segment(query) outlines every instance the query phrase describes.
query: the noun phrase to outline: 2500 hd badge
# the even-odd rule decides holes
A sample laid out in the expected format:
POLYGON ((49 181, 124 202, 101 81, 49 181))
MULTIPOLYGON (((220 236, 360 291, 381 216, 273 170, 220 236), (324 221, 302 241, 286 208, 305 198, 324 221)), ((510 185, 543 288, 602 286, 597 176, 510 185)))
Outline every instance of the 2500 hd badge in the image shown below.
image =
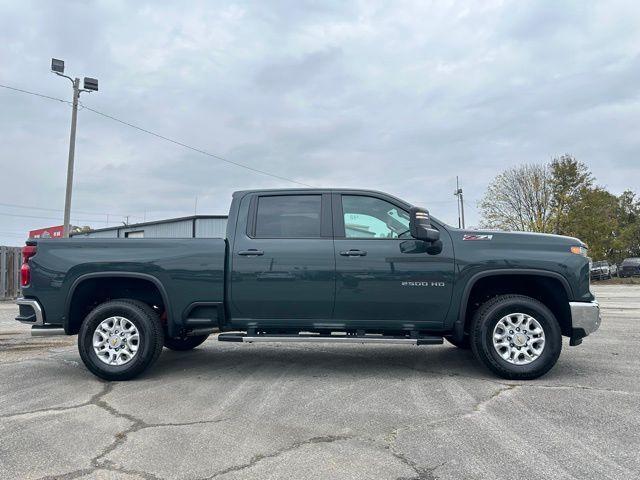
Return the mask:
POLYGON ((402 286, 417 287, 444 287, 446 286, 445 282, 435 281, 404 281, 400 283, 402 286))

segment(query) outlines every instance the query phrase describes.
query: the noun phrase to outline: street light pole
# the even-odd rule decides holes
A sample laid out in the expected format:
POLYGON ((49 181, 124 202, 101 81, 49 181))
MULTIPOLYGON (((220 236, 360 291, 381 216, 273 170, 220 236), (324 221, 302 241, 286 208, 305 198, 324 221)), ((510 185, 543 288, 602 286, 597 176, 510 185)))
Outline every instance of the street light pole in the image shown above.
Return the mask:
POLYGON ((73 179, 75 148, 77 117, 77 110, 80 91, 80 81, 78 77, 73 80, 73 94, 72 113, 70 137, 67 174, 66 189, 64 211, 64 218, 63 237, 68 239, 70 232, 70 215, 73 179))
POLYGON ((93 78, 84 77, 83 88, 80 88, 80 78, 72 78, 64 74, 64 61, 58 59, 52 58, 51 65, 51 71, 57 75, 66 78, 71 81, 73 88, 72 114, 67 174, 63 226, 63 238, 69 238, 71 228, 70 221, 70 216, 73 180, 77 118, 77 114, 80 92, 87 92, 98 91, 98 80, 93 78))

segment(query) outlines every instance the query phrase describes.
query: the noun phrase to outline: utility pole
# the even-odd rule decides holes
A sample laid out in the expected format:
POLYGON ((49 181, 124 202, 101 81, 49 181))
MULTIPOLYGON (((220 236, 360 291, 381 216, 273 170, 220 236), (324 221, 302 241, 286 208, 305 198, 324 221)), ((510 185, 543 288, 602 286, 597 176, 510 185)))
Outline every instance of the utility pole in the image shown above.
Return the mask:
POLYGON ((75 149, 77 118, 77 114, 80 92, 87 92, 98 91, 98 80, 93 78, 84 77, 83 88, 80 88, 80 78, 72 78, 64 74, 64 61, 56 59, 52 59, 51 64, 51 71, 57 75, 64 77, 71 81, 73 88, 72 114, 68 160, 66 188, 65 198, 63 235, 64 239, 69 237, 71 227, 70 222, 70 214, 72 193, 75 149))
POLYGON ((70 231, 70 216, 71 200, 73 181, 74 162, 75 150, 77 115, 77 109, 80 92, 79 83, 79 78, 76 77, 73 81, 73 93, 72 114, 68 162, 66 187, 64 213, 64 224, 63 237, 68 239, 70 231))
POLYGON ((456 176, 456 189, 454 194, 457 198, 458 208, 458 220, 459 228, 465 228, 464 206, 463 197, 463 191, 461 187, 460 189, 458 176, 456 176))

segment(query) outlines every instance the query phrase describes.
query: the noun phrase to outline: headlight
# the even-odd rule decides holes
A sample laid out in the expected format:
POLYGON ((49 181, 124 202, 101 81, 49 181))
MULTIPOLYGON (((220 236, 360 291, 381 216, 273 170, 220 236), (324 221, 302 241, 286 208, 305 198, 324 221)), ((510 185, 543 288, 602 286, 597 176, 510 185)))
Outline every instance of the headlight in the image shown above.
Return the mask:
POLYGON ((578 254, 586 257, 587 255, 587 248, 584 246, 571 246, 570 249, 571 253, 576 254, 578 254))

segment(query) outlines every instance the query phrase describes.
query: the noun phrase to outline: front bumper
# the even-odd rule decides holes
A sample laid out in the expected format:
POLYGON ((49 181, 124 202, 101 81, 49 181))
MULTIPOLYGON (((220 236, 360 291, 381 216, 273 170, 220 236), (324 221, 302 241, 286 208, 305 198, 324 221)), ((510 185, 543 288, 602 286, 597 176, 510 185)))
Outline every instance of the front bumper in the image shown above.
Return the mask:
POLYGON ((600 309, 597 301, 592 301, 590 302, 569 302, 572 321, 572 332, 571 339, 572 343, 578 344, 581 339, 596 331, 600 327, 601 321, 600 309))

